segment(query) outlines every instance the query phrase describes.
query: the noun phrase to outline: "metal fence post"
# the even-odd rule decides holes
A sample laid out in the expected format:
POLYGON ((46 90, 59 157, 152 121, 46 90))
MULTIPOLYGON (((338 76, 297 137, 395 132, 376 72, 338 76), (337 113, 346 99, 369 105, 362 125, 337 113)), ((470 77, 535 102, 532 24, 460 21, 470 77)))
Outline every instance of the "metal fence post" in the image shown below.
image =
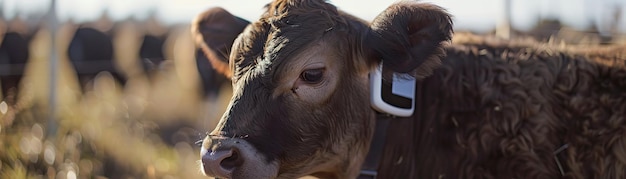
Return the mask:
POLYGON ((57 127, 56 121, 57 109, 57 83, 58 61, 56 43, 57 28, 58 24, 56 14, 56 0, 51 0, 50 4, 50 8, 47 16, 48 18, 49 28, 51 35, 49 73, 49 86, 50 84, 49 93, 49 101, 48 103, 49 115, 47 123, 47 137, 54 137, 56 133, 57 127))

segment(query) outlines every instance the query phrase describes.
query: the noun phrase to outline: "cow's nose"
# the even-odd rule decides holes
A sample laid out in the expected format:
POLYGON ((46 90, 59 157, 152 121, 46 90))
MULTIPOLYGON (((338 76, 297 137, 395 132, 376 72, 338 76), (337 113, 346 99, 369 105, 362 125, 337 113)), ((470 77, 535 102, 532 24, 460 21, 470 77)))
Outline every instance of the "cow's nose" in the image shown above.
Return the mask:
POLYGON ((257 178, 261 179, 270 178, 276 178, 279 170, 279 162, 275 160, 273 161, 269 161, 250 144, 245 140, 237 138, 215 138, 207 137, 204 141, 201 150, 201 159, 204 172, 207 176, 219 178, 231 178, 238 179, 257 178))
POLYGON ((231 147, 226 149, 222 149, 214 151, 205 151, 202 157, 202 162, 204 170, 207 175, 216 177, 217 178, 232 178, 232 174, 234 170, 242 164, 244 160, 236 146, 231 147))

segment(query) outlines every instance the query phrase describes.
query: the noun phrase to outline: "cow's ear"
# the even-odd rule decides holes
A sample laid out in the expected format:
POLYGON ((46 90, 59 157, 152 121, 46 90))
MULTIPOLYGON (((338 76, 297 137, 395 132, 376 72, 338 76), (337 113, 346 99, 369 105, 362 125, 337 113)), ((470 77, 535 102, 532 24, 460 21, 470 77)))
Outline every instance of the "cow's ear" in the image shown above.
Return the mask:
POLYGON ((200 47, 204 54, 208 59, 215 70, 229 78, 232 78, 232 73, 229 67, 228 62, 229 54, 234 41, 237 37, 245 28, 249 23, 249 22, 241 18, 234 16, 223 8, 216 7, 207 10, 200 14, 193 20, 191 30, 194 37, 196 45, 200 47))
POLYGON ((418 78, 423 78, 431 74, 433 70, 441 64, 441 59, 445 54, 443 47, 445 43, 450 41, 453 32, 452 25, 452 21, 450 15, 441 8, 431 4, 404 1, 393 5, 388 8, 375 18, 370 25, 370 30, 367 35, 366 44, 371 47, 378 58, 381 58, 385 66, 397 72, 407 73, 411 72, 418 78))

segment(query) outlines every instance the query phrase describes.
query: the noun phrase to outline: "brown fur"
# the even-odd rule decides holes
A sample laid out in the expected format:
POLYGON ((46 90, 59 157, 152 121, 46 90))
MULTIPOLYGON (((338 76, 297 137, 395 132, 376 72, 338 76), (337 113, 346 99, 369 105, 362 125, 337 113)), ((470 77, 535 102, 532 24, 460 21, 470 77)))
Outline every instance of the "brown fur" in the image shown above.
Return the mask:
MULTIPOLYGON (((277 0, 267 6, 267 12, 257 21, 249 25, 233 43, 228 73, 232 73, 235 92, 228 110, 209 137, 244 138, 270 161, 280 161, 279 178, 293 178, 311 174, 325 178, 354 178, 369 145, 374 126, 374 111, 369 107, 366 71, 381 61, 389 68, 399 72, 409 72, 420 79, 417 84, 416 111, 412 117, 392 119, 387 136, 387 142, 378 178, 562 178, 557 162, 561 164, 566 178, 624 178, 626 169, 626 93, 626 75, 625 58, 620 48, 595 50, 531 43, 472 41, 448 45, 452 31, 451 18, 445 11, 434 5, 406 2, 395 3, 369 24, 340 11, 323 1, 277 0), (325 80, 331 76, 332 90, 301 82, 304 69, 298 67, 317 56, 323 56, 325 80), (315 89, 328 91, 312 101, 300 92, 315 89), (563 145, 569 147, 555 154, 563 145)), ((201 36, 208 50, 220 49, 224 43, 214 43, 204 34, 196 34, 201 36)), ((219 22, 202 25, 222 27, 229 23, 219 22)), ((212 144, 207 140, 205 147, 210 148, 212 144)))
POLYGON ((191 32, 196 38, 195 40, 197 45, 205 54, 215 70, 229 78, 233 76, 228 69, 228 58, 233 41, 237 36, 238 34, 232 32, 241 32, 249 22, 240 18, 234 16, 222 8, 213 8, 202 13, 195 18, 192 23, 191 32), (216 24, 223 24, 221 25, 214 25, 216 24), (207 24, 213 24, 211 25, 205 25, 207 24))
MULTIPOLYGON (((348 18, 340 18, 338 11, 330 5, 320 1, 277 1, 267 6, 267 11, 260 20, 249 25, 233 43, 229 67, 232 73, 235 90, 231 105, 210 137, 243 137, 259 151, 264 154, 268 161, 280 161, 279 178, 295 178, 305 175, 313 175, 328 178, 350 178, 357 174, 370 141, 361 139, 372 137, 374 114, 369 107, 365 82, 352 80, 367 73, 358 74, 352 73, 358 71, 366 72, 363 61, 357 61, 360 57, 357 52, 347 53, 359 48, 360 34, 366 25, 352 17, 348 18), (317 43, 328 47, 322 48, 324 52, 313 56, 323 55, 344 71, 335 72, 337 88, 333 89, 334 93, 320 102, 322 105, 303 100, 296 94, 297 88, 284 90, 285 81, 291 81, 293 72, 296 78, 300 73, 299 69, 291 67, 298 63, 292 59, 303 59, 309 56, 302 57, 304 49, 310 49, 317 43), (335 109, 345 109, 346 113, 335 113, 335 109)), ((213 45, 205 43, 207 47, 221 47, 219 43, 213 45)), ((217 25, 209 23, 205 26, 217 25)))
POLYGON ((470 45, 457 45, 449 47, 442 67, 432 76, 417 84, 421 87, 417 115, 412 118, 393 120, 391 126, 381 174, 382 178, 561 178, 555 156, 563 167, 565 178, 624 178, 626 169, 626 121, 626 97, 624 80, 626 76, 625 58, 610 57, 620 54, 600 54, 591 50, 571 50, 567 53, 545 44, 512 47, 500 44, 479 43, 470 45), (552 153, 567 144, 568 148, 557 154, 552 153))

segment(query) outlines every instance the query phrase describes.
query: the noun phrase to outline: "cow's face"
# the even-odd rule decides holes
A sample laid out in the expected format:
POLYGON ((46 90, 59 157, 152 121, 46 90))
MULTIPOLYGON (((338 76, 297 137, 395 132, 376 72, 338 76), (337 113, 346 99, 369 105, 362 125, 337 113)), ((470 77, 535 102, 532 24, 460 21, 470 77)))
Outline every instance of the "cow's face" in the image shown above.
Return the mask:
MULTIPOLYGON (((230 54, 228 71, 224 73, 232 78, 234 93, 226 112, 215 129, 204 141, 202 151, 203 172, 212 176, 230 178, 294 178, 306 175, 315 175, 327 178, 352 178, 356 175, 368 149, 374 126, 374 111, 370 108, 368 94, 368 71, 391 51, 398 54, 391 55, 410 60, 398 60, 389 67, 399 70, 417 69, 421 72, 431 70, 432 62, 441 41, 446 40, 449 36, 432 38, 420 33, 405 40, 409 44, 399 44, 394 47, 377 47, 365 44, 397 43, 386 39, 389 34, 397 35, 398 31, 413 35, 405 30, 430 32, 428 28, 418 28, 414 25, 397 29, 387 22, 395 22, 396 17, 382 17, 371 26, 353 17, 337 11, 335 7, 322 1, 277 1, 270 4, 260 20, 247 26, 234 42, 230 52, 213 50, 224 45, 208 42, 201 44, 212 63, 224 62, 217 53, 230 54), (433 46, 430 52, 419 58, 412 58, 412 47, 433 46), (402 45, 414 45, 407 50, 402 45)), ((199 18, 196 27, 215 28, 204 32, 195 30, 199 38, 208 41, 206 32, 215 32, 211 36, 224 37, 218 33, 233 33, 218 30, 229 24, 211 22, 210 18, 199 18)), ((445 23, 436 27, 445 32, 438 33, 450 35, 450 27, 448 15, 428 5, 442 15, 445 23)), ((214 16, 233 17, 224 10, 213 9, 214 16)), ((419 25, 428 26, 439 22, 425 22, 421 20, 419 25)), ((432 47, 417 49, 421 52, 432 47)), ((407 5, 419 7, 414 3, 407 5)), ((200 17, 210 17, 205 14, 200 17)))

